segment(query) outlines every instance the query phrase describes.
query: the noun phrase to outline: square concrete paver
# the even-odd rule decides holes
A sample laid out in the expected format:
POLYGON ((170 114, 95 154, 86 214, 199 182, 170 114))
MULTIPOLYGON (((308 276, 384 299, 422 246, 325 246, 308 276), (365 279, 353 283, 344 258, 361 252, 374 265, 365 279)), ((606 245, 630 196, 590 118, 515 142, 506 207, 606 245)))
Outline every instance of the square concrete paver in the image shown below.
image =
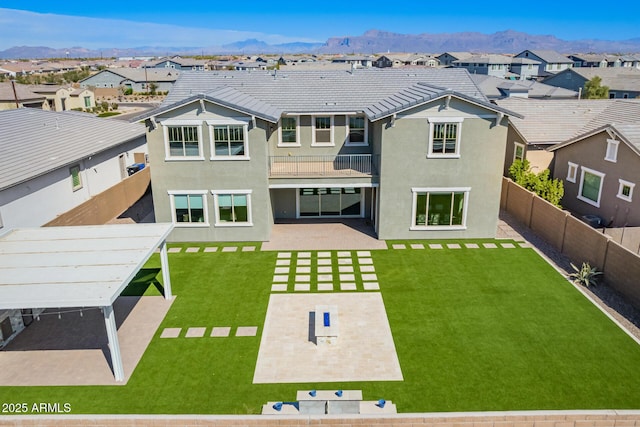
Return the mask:
POLYGON ((363 288, 366 290, 379 290, 379 283, 377 282, 363 282, 363 288))
POLYGON ((274 273, 277 274, 287 274, 290 272, 290 268, 288 267, 276 267, 274 273))
POLYGON ((258 383, 307 383, 369 381, 402 381, 403 377, 385 310, 381 293, 352 293, 272 294, 269 301, 253 382, 258 383), (316 305, 337 305, 340 325, 336 344, 317 345, 313 342, 315 334, 310 330, 316 305))
POLYGON ((443 249, 443 245, 441 244, 430 244, 428 245, 430 249, 443 249))
POLYGON ((425 249, 424 245, 422 244, 410 244, 410 247, 413 249, 425 249))
POLYGON ((231 328, 229 327, 213 327, 210 336, 213 337, 228 337, 230 333, 231 328))
POLYGON ((296 273, 299 274, 305 274, 311 273, 311 267, 304 266, 302 267, 297 267, 296 269, 296 273))
POLYGON ((341 265, 350 265, 353 263, 351 258, 338 258, 338 264, 341 265))
POLYGON ((337 251, 337 256, 340 258, 351 257, 351 252, 349 251, 339 251, 338 253, 337 251))
POLYGON ((182 328, 164 328, 160 336, 160 338, 176 338, 180 335, 182 328))
POLYGON ((272 284, 271 291, 274 292, 286 292, 288 287, 288 285, 286 284, 272 284))
POLYGON ((325 251, 321 251, 323 252, 318 252, 317 256, 319 257, 317 258, 330 258, 331 256, 331 252, 325 251))
POLYGON ((371 273, 375 272, 375 267, 372 265, 364 265, 360 266, 360 271, 363 273, 371 273))
POLYGON ((359 264, 364 265, 369 265, 373 264, 373 260, 370 258, 359 258, 358 261, 359 264))
POLYGON ((216 252, 218 251, 218 247, 205 247, 204 250, 205 253, 209 253, 216 252))
POLYGON ((288 275, 274 275, 273 280, 273 282, 288 282, 288 275))
POLYGON ((341 282, 340 285, 340 289, 343 291, 353 291, 357 290, 357 288, 356 283, 352 282, 341 282))
POLYGON ((352 266, 339 266, 338 271, 341 273, 353 273, 354 271, 354 267, 352 266))
POLYGON ((333 275, 331 274, 319 274, 317 277, 318 282, 328 282, 333 281, 333 275))
POLYGON ((280 259, 276 260, 276 265, 279 266, 289 266, 291 262, 291 260, 289 259, 280 259))
POLYGON ((515 248, 515 245, 512 243, 501 243, 502 248, 510 249, 515 248))
POLYGON ((465 247, 469 249, 475 249, 479 248, 479 245, 474 243, 469 243, 465 244, 465 247))
POLYGON ((371 257, 371 252, 369 251, 357 251, 357 256, 360 257, 371 257))
POLYGON ((317 268, 317 272, 320 273, 331 273, 332 271, 332 267, 330 266, 320 266, 317 268))
POLYGON ((189 338, 198 337, 203 337, 206 331, 206 327, 190 327, 192 328, 188 328, 185 337, 189 338))
POLYGON ((362 274, 362 280, 365 281, 376 281, 377 279, 377 275, 374 273, 369 273, 365 274, 362 274))
POLYGON ((461 245, 456 243, 451 243, 453 244, 447 244, 447 248, 452 249, 461 249, 461 245))
POLYGON ((530 243, 526 242, 524 243, 519 243, 519 246, 522 248, 532 248, 532 245, 530 243))
POLYGON ((311 264, 311 260, 309 259, 297 259, 297 265, 306 266, 310 266, 311 264))
POLYGON ((318 291, 333 291, 333 283, 318 283, 317 288, 318 286, 318 291))
POLYGON ((256 336, 258 327, 256 326, 246 326, 244 327, 238 327, 236 331, 236 335, 237 337, 244 336, 256 336))
POLYGON ((330 265, 332 264, 332 260, 329 258, 326 258, 322 259, 318 259, 317 262, 318 265, 330 265))
POLYGON ((311 258, 311 253, 309 252, 300 252, 297 254, 298 258, 311 258))
POLYGON ((295 283, 294 287, 294 291, 299 292, 306 292, 310 291, 310 283, 295 283))
POLYGON ((277 258, 281 259, 284 258, 291 258, 291 252, 279 252, 277 256, 277 258))
POLYGON ((310 275, 295 275, 295 281, 298 282, 310 282, 310 275))
POLYGON ((339 274, 339 277, 340 281, 354 281, 355 279, 355 275, 353 274, 339 274))
POLYGON ((253 252, 257 249, 256 248, 255 246, 245 246, 243 247, 242 248, 242 252, 253 252))
POLYGON ((170 253, 177 253, 181 252, 181 248, 175 247, 173 248, 168 248, 167 252, 170 253))
POLYGON ((393 244, 392 247, 394 249, 406 249, 406 245, 404 244, 393 244))
POLYGON ((224 247, 222 248, 222 252, 236 252, 238 249, 238 247, 234 246, 227 246, 229 247, 224 247))
POLYGON ((497 248, 497 245, 494 243, 483 243, 483 247, 486 248, 490 249, 497 248))
POLYGON ((195 253, 199 252, 200 248, 198 247, 190 247, 186 249, 187 254, 188 253, 195 253))

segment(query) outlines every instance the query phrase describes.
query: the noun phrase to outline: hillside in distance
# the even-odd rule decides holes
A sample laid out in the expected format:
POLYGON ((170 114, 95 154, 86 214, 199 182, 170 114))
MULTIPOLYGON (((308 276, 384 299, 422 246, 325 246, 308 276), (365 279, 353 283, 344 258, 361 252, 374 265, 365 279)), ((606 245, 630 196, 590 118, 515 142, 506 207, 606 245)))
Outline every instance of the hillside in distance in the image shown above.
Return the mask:
POLYGON ((196 55, 261 54, 378 54, 388 52, 409 52, 440 53, 448 51, 465 51, 481 53, 518 53, 524 50, 553 50, 563 53, 625 53, 640 52, 640 38, 618 41, 587 39, 569 41, 560 39, 552 35, 533 35, 512 30, 507 30, 489 34, 475 32, 403 34, 376 30, 370 30, 361 35, 329 38, 325 43, 312 43, 298 42, 272 45, 256 39, 250 39, 222 45, 161 47, 148 46, 124 48, 107 47, 99 49, 89 49, 78 47, 61 48, 57 49, 43 46, 16 46, 0 52, 0 59, 43 58, 70 58, 140 56, 196 55))

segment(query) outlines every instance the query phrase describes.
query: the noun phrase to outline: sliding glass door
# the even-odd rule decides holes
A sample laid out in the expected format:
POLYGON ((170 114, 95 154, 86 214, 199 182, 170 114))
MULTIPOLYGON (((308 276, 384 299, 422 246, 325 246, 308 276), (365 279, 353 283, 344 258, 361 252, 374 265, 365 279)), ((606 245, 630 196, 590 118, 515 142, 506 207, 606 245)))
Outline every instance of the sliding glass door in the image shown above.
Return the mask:
POLYGON ((339 188, 334 187, 332 188, 305 188, 299 189, 298 200, 298 212, 300 217, 362 217, 363 194, 362 189, 353 187, 339 188))

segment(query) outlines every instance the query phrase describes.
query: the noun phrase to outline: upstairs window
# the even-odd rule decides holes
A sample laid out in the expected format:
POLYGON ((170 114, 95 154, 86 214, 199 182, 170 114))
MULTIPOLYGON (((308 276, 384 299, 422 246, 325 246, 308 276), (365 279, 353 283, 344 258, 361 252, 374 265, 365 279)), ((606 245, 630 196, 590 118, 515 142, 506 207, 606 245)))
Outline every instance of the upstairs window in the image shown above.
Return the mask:
POLYGON ((367 137, 366 120, 365 116, 348 116, 348 130, 347 145, 368 145, 367 137))
POLYGON ((430 125, 430 134, 428 152, 428 157, 447 157, 454 158, 460 156, 460 139, 462 119, 429 119, 430 125))
POLYGON ((280 123, 279 134, 279 145, 284 146, 300 146, 298 134, 298 121, 297 117, 282 117, 280 123))
POLYGON ((569 182, 575 183, 577 178, 577 175, 578 165, 574 163, 570 162, 568 162, 568 168, 566 180, 569 182))
POLYGON ((247 155, 246 136, 246 125, 215 125, 213 128, 213 158, 228 157, 232 157, 236 156, 243 157, 247 155))
POLYGON ((84 99, 84 104, 85 108, 90 108, 91 106, 91 98, 90 96, 86 96, 82 99, 84 99))
POLYGON ((313 119, 313 138, 312 145, 321 146, 334 146, 333 137, 333 116, 314 116, 313 119))
POLYGON ((80 172, 80 167, 79 165, 75 165, 70 168, 70 173, 72 185, 72 190, 75 191, 81 189, 83 186, 81 177, 80 172))
POLYGON ((525 152, 525 145, 517 142, 514 142, 514 157, 513 161, 515 162, 517 160, 523 161, 524 160, 525 152))
POLYGON ((633 192, 635 184, 625 180, 619 179, 619 187, 617 197, 623 200, 630 202, 632 201, 633 192))
POLYGON ((618 151, 619 141, 611 139, 607 139, 607 146, 605 156, 605 160, 612 162, 617 162, 617 157, 618 151))
POLYGON ((202 147, 200 141, 200 126, 194 125, 168 125, 164 127, 165 131, 165 139, 167 151, 167 158, 202 158, 202 147))

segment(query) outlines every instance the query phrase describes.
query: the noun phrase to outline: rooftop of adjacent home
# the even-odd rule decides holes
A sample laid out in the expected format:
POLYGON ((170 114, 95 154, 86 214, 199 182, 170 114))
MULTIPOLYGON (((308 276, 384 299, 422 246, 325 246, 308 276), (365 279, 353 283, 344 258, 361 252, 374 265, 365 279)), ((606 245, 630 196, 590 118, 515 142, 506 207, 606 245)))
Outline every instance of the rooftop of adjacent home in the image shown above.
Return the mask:
POLYGON ((241 111, 275 123, 284 113, 363 113, 371 120, 376 120, 447 95, 451 95, 490 109, 508 114, 513 113, 490 102, 471 78, 467 70, 461 69, 354 69, 356 70, 257 71, 183 72, 159 109, 137 119, 156 115, 197 99, 206 99, 241 111))

